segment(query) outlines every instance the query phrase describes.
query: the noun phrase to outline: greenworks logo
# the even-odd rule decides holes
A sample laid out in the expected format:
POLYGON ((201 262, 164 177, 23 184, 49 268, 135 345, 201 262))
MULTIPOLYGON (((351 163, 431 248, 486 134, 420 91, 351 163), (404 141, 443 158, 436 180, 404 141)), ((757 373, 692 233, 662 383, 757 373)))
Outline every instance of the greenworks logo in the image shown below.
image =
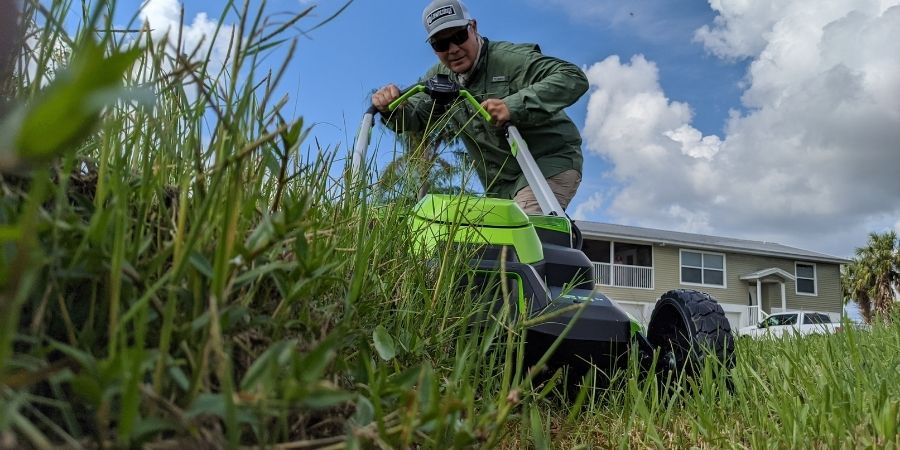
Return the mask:
POLYGON ((455 15, 455 11, 453 6, 446 6, 440 8, 433 11, 427 15, 426 21, 429 26, 433 24, 437 20, 443 17, 455 15))

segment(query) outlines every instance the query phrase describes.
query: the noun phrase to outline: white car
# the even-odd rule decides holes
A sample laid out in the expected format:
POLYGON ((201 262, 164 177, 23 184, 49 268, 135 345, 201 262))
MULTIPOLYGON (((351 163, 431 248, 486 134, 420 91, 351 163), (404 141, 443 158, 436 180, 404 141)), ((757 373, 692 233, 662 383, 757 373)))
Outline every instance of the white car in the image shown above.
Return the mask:
POLYGON ((827 314, 812 312, 795 311, 782 313, 772 314, 758 324, 740 328, 737 336, 745 336, 753 338, 763 338, 767 337, 776 338, 787 336, 818 334, 829 334, 841 331, 841 324, 832 322, 827 314))

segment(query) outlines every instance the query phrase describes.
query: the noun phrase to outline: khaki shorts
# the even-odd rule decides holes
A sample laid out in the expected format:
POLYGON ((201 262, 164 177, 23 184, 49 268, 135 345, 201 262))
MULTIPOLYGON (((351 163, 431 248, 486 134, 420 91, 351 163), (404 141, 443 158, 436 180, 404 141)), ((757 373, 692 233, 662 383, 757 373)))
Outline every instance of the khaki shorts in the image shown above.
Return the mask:
MULTIPOLYGON (((573 198, 582 179, 581 173, 574 169, 570 169, 547 179, 549 186, 563 209, 565 209, 573 198)), ((528 214, 541 214, 542 212, 533 191, 529 185, 517 192, 514 199, 519 206, 528 214)))

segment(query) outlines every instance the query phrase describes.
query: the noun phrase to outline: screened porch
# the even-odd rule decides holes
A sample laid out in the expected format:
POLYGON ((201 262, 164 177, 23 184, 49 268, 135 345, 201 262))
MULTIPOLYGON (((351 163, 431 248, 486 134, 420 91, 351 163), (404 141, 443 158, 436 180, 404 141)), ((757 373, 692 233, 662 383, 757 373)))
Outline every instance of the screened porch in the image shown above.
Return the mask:
POLYGON ((649 245, 590 239, 585 239, 583 244, 582 249, 592 262, 594 271, 594 280, 598 285, 615 287, 649 289, 654 289, 654 275, 652 247, 649 245))

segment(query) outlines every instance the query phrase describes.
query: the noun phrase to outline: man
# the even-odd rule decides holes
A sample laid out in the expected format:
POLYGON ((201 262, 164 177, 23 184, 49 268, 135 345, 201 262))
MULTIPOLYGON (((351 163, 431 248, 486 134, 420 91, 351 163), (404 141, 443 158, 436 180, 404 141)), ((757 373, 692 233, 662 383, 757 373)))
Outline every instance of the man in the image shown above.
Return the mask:
MULTIPOLYGON (((492 116, 492 125, 480 120, 471 120, 474 113, 467 106, 452 110, 449 125, 463 141, 487 194, 514 199, 528 214, 541 213, 540 208, 505 139, 496 127, 508 122, 517 126, 563 209, 569 204, 581 181, 582 165, 581 138, 576 126, 563 110, 587 91, 588 84, 585 74, 574 64, 541 54, 538 45, 490 41, 478 33, 477 23, 461 0, 433 0, 423 11, 423 20, 429 42, 439 61, 423 78, 427 79, 436 74, 446 74, 475 96, 492 116)), ((372 104, 380 111, 388 126, 399 132, 423 130, 429 122, 432 106, 426 94, 416 94, 391 115, 386 106, 401 95, 396 85, 388 85, 378 90, 372 97, 372 104)))

